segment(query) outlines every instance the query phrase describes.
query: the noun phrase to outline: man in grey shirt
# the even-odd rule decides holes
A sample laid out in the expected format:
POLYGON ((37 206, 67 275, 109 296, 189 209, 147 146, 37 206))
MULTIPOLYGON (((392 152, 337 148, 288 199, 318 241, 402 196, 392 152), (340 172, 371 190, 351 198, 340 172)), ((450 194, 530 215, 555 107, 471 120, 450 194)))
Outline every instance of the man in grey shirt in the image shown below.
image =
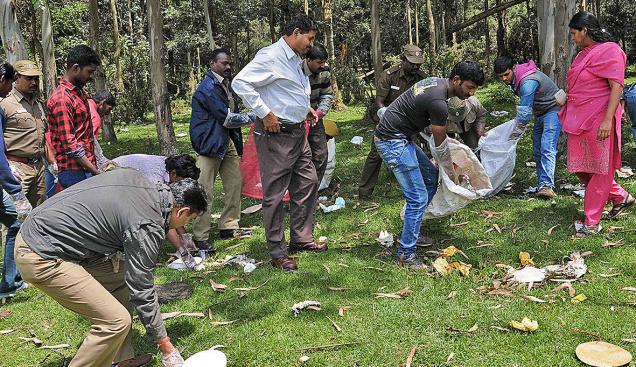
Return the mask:
POLYGON ((117 169, 83 181, 57 194, 33 211, 23 224, 16 240, 15 259, 24 279, 47 294, 63 306, 91 320, 93 326, 68 367, 109 366, 114 362, 134 356, 131 340, 132 308, 136 308, 149 338, 162 349, 164 366, 179 366, 184 361, 171 343, 162 320, 154 285, 154 271, 161 244, 168 230, 183 226, 207 209, 206 194, 196 181, 187 178, 168 185, 148 181, 140 172, 130 169, 117 169))
POLYGON ((268 249, 274 266, 289 271, 297 269, 296 262, 289 258, 284 238, 284 217, 283 196, 287 190, 290 195, 290 251, 326 251, 327 245, 313 240, 314 213, 317 197, 318 179, 305 133, 305 120, 309 118, 313 126, 319 118, 310 106, 311 85, 302 68, 302 57, 312 48, 317 29, 316 23, 306 15, 297 15, 283 29, 283 36, 275 43, 260 50, 252 61, 239 72, 232 82, 233 89, 258 117, 254 127, 254 138, 259 161, 263 193, 263 215, 268 249))

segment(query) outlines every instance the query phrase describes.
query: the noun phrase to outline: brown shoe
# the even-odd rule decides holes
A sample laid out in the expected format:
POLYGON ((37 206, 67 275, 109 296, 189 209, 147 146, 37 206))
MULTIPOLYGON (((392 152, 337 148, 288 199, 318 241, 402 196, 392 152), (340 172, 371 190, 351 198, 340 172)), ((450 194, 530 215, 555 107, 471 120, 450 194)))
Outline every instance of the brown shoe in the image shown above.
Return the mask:
POLYGON ((552 188, 548 186, 542 186, 538 192, 536 194, 537 197, 541 199, 547 200, 551 200, 555 198, 557 196, 556 195, 552 188))
POLYGON ((320 252, 327 251, 328 248, 326 243, 313 241, 308 243, 302 244, 290 244, 289 249, 290 252, 292 253, 304 251, 316 252, 320 252))
POLYGON ((273 258, 271 262, 273 267, 283 269, 281 270, 289 271, 293 271, 297 270, 297 263, 289 258, 289 257, 284 256, 286 257, 277 258, 273 258))
POLYGON ((152 361, 153 357, 151 354, 146 354, 144 355, 143 355, 124 360, 117 363, 113 364, 114 367, 138 367, 145 366, 152 361))

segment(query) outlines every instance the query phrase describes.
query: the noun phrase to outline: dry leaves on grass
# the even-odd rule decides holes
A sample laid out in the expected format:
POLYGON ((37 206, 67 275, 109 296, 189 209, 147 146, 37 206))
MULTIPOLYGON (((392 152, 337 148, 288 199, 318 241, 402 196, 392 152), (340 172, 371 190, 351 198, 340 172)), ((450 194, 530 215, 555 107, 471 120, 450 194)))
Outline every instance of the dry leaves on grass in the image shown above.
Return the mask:
POLYGON ((555 225, 549 229, 547 233, 548 235, 552 235, 552 234, 554 230, 555 229, 560 226, 560 224, 556 224, 558 225, 555 225))
POLYGON ((39 347, 39 349, 54 350, 58 350, 70 347, 70 345, 68 344, 59 344, 57 345, 46 345, 39 347))
POLYGON ((485 218, 486 219, 498 218, 499 217, 503 214, 503 212, 499 212, 484 210, 482 210, 481 213, 485 218))
POLYGON ((329 290, 336 292, 341 292, 345 291, 350 290, 350 288, 334 287, 328 287, 329 290))
POLYGON ((574 304, 580 303, 586 300, 588 298, 583 294, 579 294, 572 298, 571 299, 571 303, 574 304))
POLYGON ((245 296, 248 292, 260 289, 261 288, 267 284, 268 284, 269 280, 269 279, 265 281, 265 282, 258 286, 254 287, 233 288, 233 290, 239 292, 239 294, 241 298, 245 296))
POLYGON ((514 328, 520 331, 529 332, 533 332, 537 330, 539 326, 538 327, 538 322, 535 320, 530 320, 529 318, 525 317, 524 317, 521 322, 514 320, 509 321, 509 325, 514 328))
POLYGON ((636 287, 625 287, 621 288, 622 291, 635 292, 636 292, 636 287))
POLYGON ((575 296, 576 293, 575 290, 571 284, 571 283, 566 282, 561 284, 555 288, 550 291, 553 292, 559 292, 563 290, 567 290, 569 295, 571 298, 575 296))
POLYGON ((210 284, 215 292, 223 292, 227 289, 227 285, 222 284, 214 282, 214 280, 210 279, 210 284))
POLYGON ((533 260, 528 252, 520 252, 519 255, 519 260, 522 266, 533 265, 534 265, 534 261, 533 260))
POLYGON ((451 326, 447 328, 447 330, 449 333, 458 334, 471 334, 477 331, 478 329, 478 325, 476 322, 472 327, 467 330, 464 330, 456 328, 451 326))
POLYGON ((390 293, 374 293, 372 294, 376 296, 376 298, 382 298, 401 299, 406 298, 413 294, 413 291, 409 288, 411 287, 406 287, 396 292, 390 293))
POLYGON ((4 330, 0 330, 0 335, 5 335, 10 334, 16 331, 13 329, 6 329, 4 330))
POLYGON ((32 343, 39 347, 43 345, 43 343, 39 338, 35 337, 19 337, 20 340, 22 340, 23 344, 26 343, 32 343))
POLYGON ((341 332, 342 330, 342 328, 332 319, 328 316, 325 317, 332 323, 332 324, 334 328, 337 332, 341 332))
POLYGON ((233 324, 241 320, 237 319, 234 319, 236 320, 226 321, 215 321, 211 322, 211 325, 215 327, 217 327, 229 325, 233 324))
POLYGON ((7 310, 0 311, 0 320, 2 320, 12 315, 12 311, 7 309, 7 310))
POLYGON ((522 298, 526 299, 526 300, 538 303, 547 303, 547 301, 530 295, 522 295, 522 298))
POLYGON ((339 317, 345 317, 345 311, 347 311, 351 309, 351 306, 340 306, 338 312, 339 317))
POLYGON ((456 297, 458 294, 458 292, 456 291, 451 291, 448 295, 446 299, 449 300, 456 297))
POLYGON ((415 355, 417 350, 417 346, 418 345, 414 346, 413 347, 409 353, 405 362, 402 366, 405 367, 411 367, 415 355))

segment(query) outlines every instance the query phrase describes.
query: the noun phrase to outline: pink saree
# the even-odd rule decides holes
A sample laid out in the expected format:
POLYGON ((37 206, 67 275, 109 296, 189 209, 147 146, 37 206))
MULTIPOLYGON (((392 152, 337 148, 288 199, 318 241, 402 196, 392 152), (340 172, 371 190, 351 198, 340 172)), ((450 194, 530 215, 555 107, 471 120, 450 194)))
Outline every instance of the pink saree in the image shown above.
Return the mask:
POLYGON ((559 116, 563 125, 563 129, 568 135, 567 166, 569 172, 582 172, 605 175, 621 167, 620 140, 620 123, 623 111, 619 104, 614 117, 615 139, 597 140, 597 132, 607 110, 610 94, 609 79, 624 85, 624 75, 626 64, 626 55, 615 42, 607 42, 594 44, 582 50, 576 57, 567 73, 568 91, 567 103, 560 111, 559 116))

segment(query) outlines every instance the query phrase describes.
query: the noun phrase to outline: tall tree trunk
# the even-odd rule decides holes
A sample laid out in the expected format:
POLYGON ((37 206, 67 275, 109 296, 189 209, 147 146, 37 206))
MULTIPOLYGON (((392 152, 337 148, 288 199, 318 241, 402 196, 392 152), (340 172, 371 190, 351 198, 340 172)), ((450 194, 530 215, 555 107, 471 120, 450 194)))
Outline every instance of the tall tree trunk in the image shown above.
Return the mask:
POLYGON ((115 78, 116 88, 118 94, 122 92, 124 88, 123 84, 123 80, 121 66, 121 47, 119 25, 119 20, 117 8, 117 4, 116 0, 110 0, 111 12, 112 17, 113 21, 113 30, 115 50, 114 53, 114 58, 116 70, 115 78))
POLYGON ((405 5, 406 14, 408 30, 409 44, 413 44, 412 20, 411 13, 410 0, 406 0, 405 5))
POLYGON ((147 0, 147 8, 148 22, 150 37, 150 49, 151 71, 152 88, 157 132, 161 153, 163 155, 169 156, 177 153, 176 140, 172 121, 170 101, 167 88, 164 64, 163 23, 161 9, 161 0, 147 0))
POLYGON ((419 32, 419 4, 420 0, 415 0, 415 43, 419 48, 420 43, 419 32))
POLYGON ((540 67, 543 72, 551 78, 554 79, 555 60, 554 47, 555 42, 554 38, 555 30, 555 0, 544 0, 540 1, 537 1, 538 36, 540 53, 540 67))
POLYGON ((127 13, 128 33, 130 37, 132 41, 134 38, 133 34, 134 34, 133 18, 132 15, 133 14, 132 9, 132 0, 127 0, 127 5, 128 7, 126 13, 127 13))
MULTIPOLYGON (((490 35, 489 20, 487 17, 484 19, 485 35, 485 47, 486 63, 487 65, 486 70, 491 70, 490 64, 491 65, 490 59, 491 53, 491 42, 490 35)), ((488 11, 489 7, 489 2, 488 0, 484 0, 484 11, 488 11)))
POLYGON ((533 51, 534 54, 533 57, 534 60, 539 60, 540 56, 539 43, 537 35, 537 29, 535 29, 532 25, 532 10, 530 2, 530 0, 529 0, 527 1, 526 2, 526 11, 527 17, 529 21, 531 37, 532 37, 533 51))
POLYGON ((188 74, 188 83, 190 96, 192 96, 194 93, 196 89, 197 85, 195 77, 194 68, 191 52, 188 48, 186 55, 187 55, 188 74))
POLYGON ((440 25, 441 25, 440 30, 441 31, 437 34, 438 36, 439 44, 442 48, 446 46, 447 45, 446 20, 445 11, 443 8, 441 11, 442 13, 440 25))
POLYGON ((50 96, 52 92, 55 88, 57 83, 57 72, 55 56, 55 48, 53 38, 52 22, 47 1, 40 2, 41 16, 41 31, 43 54, 43 59, 42 66, 44 77, 44 83, 46 96, 50 96))
POLYGON ((332 70, 331 73, 331 82, 334 95, 334 109, 342 109, 344 106, 341 92, 338 86, 336 75, 334 69, 336 65, 333 24, 333 0, 323 0, 322 4, 323 6, 323 17, 325 22, 326 28, 325 32, 327 36, 327 46, 329 53, 329 57, 332 70))
POLYGON ((371 24, 371 53, 374 66, 374 74, 375 84, 377 87, 380 78, 383 71, 383 65, 381 45, 381 34, 379 8, 379 0, 370 0, 371 24))
POLYGON ((575 0, 561 0, 557 2, 555 14, 554 51, 555 57, 554 80, 559 87, 565 89, 567 85, 567 72, 575 52, 574 44, 570 40, 569 27, 568 25, 570 20, 574 15, 577 9, 575 0))
POLYGON ((304 13, 305 15, 309 15, 309 2, 308 0, 304 0, 304 13))
POLYGON ((581 0, 579 6, 579 11, 587 11, 587 1, 585 0, 581 0))
MULTIPOLYGON (((507 54, 505 40, 505 35, 506 29, 504 23, 503 15, 503 11, 497 13, 497 25, 498 23, 497 32, 497 43, 498 55, 503 55, 507 54)), ((496 0, 496 6, 501 6, 501 0, 496 0)))
POLYGON ((601 1, 599 0, 594 0, 595 8, 595 15, 601 22, 601 1))
POLYGON ((209 7, 208 0, 202 0, 205 19, 207 32, 209 41, 209 44, 210 50, 214 50, 216 47, 213 35, 212 26, 209 7))
POLYGON ((15 11, 13 3, 11 0, 0 0, 0 20, 2 25, 0 28, 0 36, 7 59, 8 62, 12 64, 19 60, 28 58, 27 52, 24 39, 22 35, 15 11))
MULTIPOLYGON (((101 58, 101 54, 99 44, 97 39, 99 32, 99 23, 98 0, 89 0, 89 41, 90 47, 94 49, 101 58)), ((99 67, 94 74, 96 76, 94 77, 97 90, 104 90, 106 87, 106 83, 104 74, 102 69, 103 68, 99 67)))
POLYGON ((431 0, 426 0, 426 8, 428 21, 429 33, 429 53, 430 57, 429 64, 429 74, 432 75, 434 74, 434 67, 436 56, 436 39, 435 24, 433 12, 432 7, 431 0))
POLYGON ((268 0, 269 16, 269 27, 271 39, 271 42, 274 43, 277 41, 277 36, 275 30, 275 16, 274 12, 275 6, 275 0, 268 0))

